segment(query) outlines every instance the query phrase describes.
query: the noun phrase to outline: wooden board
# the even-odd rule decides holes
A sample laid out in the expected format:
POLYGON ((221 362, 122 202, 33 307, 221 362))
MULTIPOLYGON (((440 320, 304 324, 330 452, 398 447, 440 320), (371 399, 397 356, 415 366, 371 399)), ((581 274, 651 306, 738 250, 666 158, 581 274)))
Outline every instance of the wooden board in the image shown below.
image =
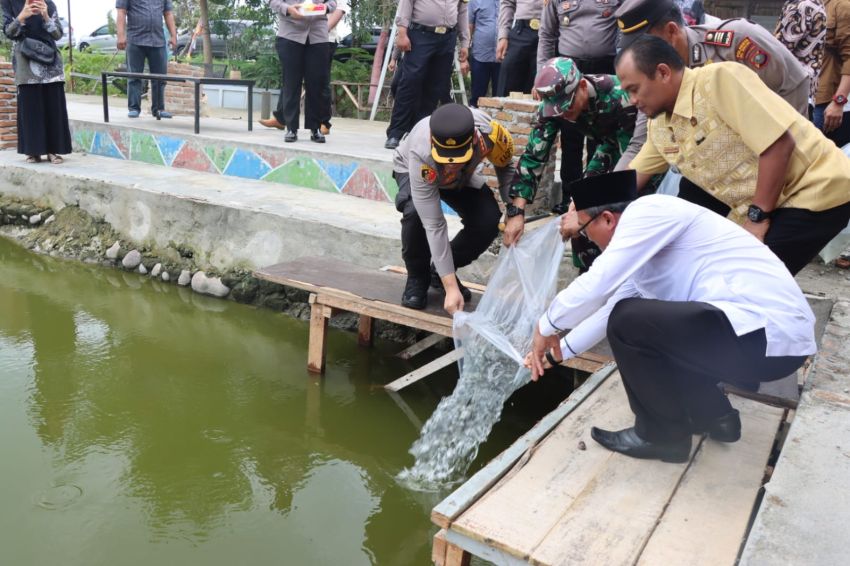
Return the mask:
POLYGON ((718 565, 723 564, 733 565, 743 540, 770 453, 783 413, 782 409, 761 405, 754 401, 732 398, 732 403, 741 412, 743 440, 733 444, 707 441, 703 443, 670 504, 641 555, 638 564, 649 566, 660 564, 718 565))
POLYGON ((390 391, 397 392, 405 387, 430 375, 456 362, 463 357, 463 349, 459 348, 451 351, 439 357, 419 368, 392 382, 386 385, 384 388, 390 391))
POLYGON ((468 549, 484 545, 507 556, 540 565, 569 564, 726 564, 733 565, 763 476, 765 466, 783 411, 739 398, 733 403, 743 411, 743 440, 729 445, 695 437, 691 463, 673 464, 629 458, 604 449, 589 438, 590 426, 617 429, 632 425, 633 418, 619 380, 612 376, 543 438, 525 461, 521 461, 448 525, 450 535, 468 541, 468 549))
MULTIPOLYGON (((322 294, 329 294, 344 298, 356 297, 362 300, 386 303, 413 313, 426 313, 451 321, 450 317, 443 309, 444 292, 430 288, 427 308, 422 311, 401 307, 400 303, 406 279, 403 275, 362 267, 354 264, 322 257, 303 257, 298 259, 262 268, 254 272, 255 277, 280 284, 322 294)), ((481 295, 473 294, 472 300, 466 305, 465 310, 473 311, 481 295)))

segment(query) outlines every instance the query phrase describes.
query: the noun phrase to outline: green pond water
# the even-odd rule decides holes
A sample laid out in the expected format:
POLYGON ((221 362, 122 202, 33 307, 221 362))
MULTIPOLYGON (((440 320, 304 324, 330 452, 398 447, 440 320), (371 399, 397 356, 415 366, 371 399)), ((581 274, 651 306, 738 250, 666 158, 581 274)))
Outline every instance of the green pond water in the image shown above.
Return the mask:
MULTIPOLYGON (((429 510, 451 491, 420 493, 398 484, 393 477, 413 461, 407 451, 442 396, 450 393, 457 375, 454 367, 402 391, 401 405, 380 387, 428 360, 406 362, 392 357, 402 346, 379 341, 370 349, 359 348, 354 334, 333 329, 329 337, 327 374, 319 380, 305 372, 308 324, 273 312, 206 297, 138 275, 33 255, 0 237, 0 565, 100 565, 429 564, 433 528, 429 510)), ((509 402, 501 421, 482 449, 470 474, 485 464, 564 398, 563 384, 521 389, 509 402)))

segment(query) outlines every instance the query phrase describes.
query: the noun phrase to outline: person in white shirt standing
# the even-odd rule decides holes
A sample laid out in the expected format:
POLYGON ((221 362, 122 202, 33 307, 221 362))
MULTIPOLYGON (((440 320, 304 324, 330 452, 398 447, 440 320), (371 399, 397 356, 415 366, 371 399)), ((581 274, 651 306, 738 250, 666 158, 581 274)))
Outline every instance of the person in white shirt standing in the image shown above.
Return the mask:
POLYGON ((348 0, 337 0, 336 5, 336 9, 328 17, 329 50, 328 59, 328 80, 323 98, 328 103, 322 113, 320 130, 323 135, 327 135, 330 133, 333 102, 333 96, 331 84, 331 70, 334 57, 338 44, 340 38, 338 25, 345 15, 349 13, 350 9, 348 0))
POLYGON ((816 349, 813 314, 796 282, 780 260, 761 242, 736 224, 688 201, 665 195, 649 195, 636 200, 635 174, 630 170, 575 181, 571 187, 576 210, 562 218, 562 234, 584 233, 604 250, 589 270, 558 294, 535 328, 532 350, 525 359, 535 381, 549 364, 585 351, 607 335, 635 418, 634 426, 615 432, 592 427, 591 436, 608 449, 634 457, 684 463, 689 457, 693 434, 707 433, 714 441, 733 442, 740 438, 741 419, 717 384, 724 382, 755 391, 761 382, 779 379, 797 370, 816 349))

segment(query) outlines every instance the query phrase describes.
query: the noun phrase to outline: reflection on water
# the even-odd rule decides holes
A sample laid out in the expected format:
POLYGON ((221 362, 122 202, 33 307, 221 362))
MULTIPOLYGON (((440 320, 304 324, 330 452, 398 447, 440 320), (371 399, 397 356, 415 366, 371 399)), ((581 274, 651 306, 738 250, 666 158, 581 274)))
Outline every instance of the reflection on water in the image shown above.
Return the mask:
MULTIPOLYGON (((453 370, 403 393, 402 407, 379 387, 412 368, 389 355, 399 348, 383 343, 370 350, 358 349, 355 335, 331 331, 326 378, 312 379, 305 371, 307 325, 278 314, 208 298, 140 276, 36 257, 5 241, 0 241, 0 492, 0 564, 427 564, 434 530, 429 522, 430 508, 446 494, 410 493, 392 479, 411 460, 406 451, 418 435, 416 423, 426 419, 441 397, 451 391, 453 370)), ((533 411, 522 411, 500 427, 477 463, 479 467, 533 423, 546 408, 535 400, 533 411)))

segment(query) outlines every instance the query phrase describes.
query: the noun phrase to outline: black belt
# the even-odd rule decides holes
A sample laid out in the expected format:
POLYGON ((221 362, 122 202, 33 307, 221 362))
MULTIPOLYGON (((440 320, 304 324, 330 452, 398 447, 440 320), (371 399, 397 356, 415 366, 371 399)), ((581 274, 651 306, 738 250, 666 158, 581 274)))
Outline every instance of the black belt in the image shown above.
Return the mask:
POLYGON ((456 26, 449 27, 447 26, 426 26, 416 23, 412 23, 409 25, 409 29, 414 30, 420 30, 441 35, 449 33, 455 30, 456 26))
POLYGON ((593 71, 587 71, 588 68, 595 68, 598 66, 612 66, 615 58, 615 55, 596 58, 582 58, 572 57, 567 55, 559 54, 559 56, 565 57, 569 57, 583 73, 595 74, 593 71))
POLYGON ((515 29, 520 30, 524 28, 528 28, 534 31, 538 31, 540 27, 540 19, 536 18, 531 19, 515 20, 514 27, 515 29))

